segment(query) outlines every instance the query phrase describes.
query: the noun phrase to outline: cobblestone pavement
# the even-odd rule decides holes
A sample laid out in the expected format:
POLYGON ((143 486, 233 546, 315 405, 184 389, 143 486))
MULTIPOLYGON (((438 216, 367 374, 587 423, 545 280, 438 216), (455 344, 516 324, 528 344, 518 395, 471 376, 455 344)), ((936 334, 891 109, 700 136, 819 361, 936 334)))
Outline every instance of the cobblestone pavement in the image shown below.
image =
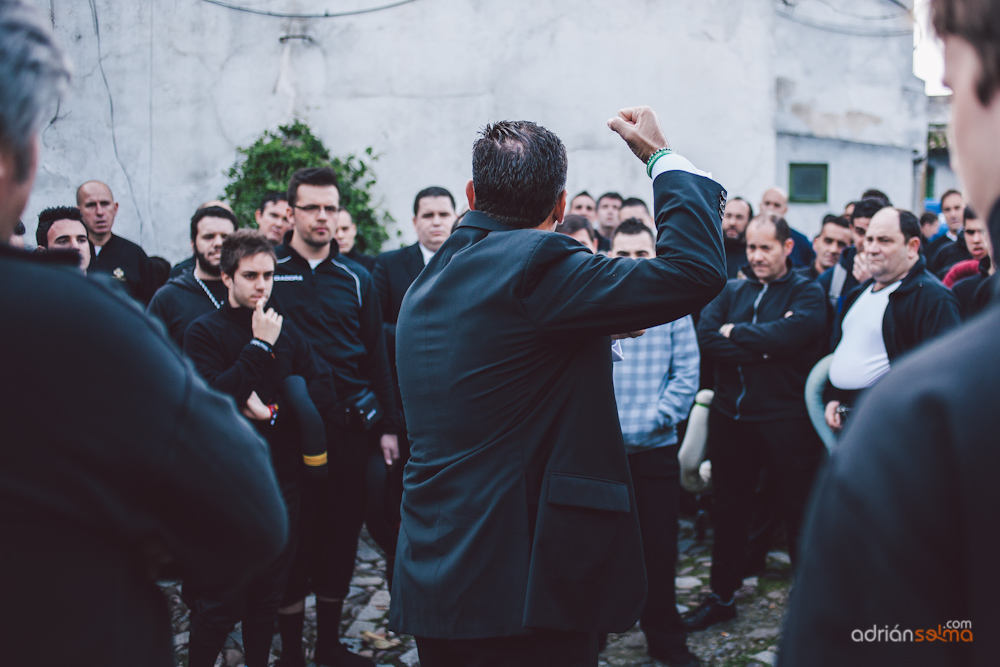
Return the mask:
MULTIPOLYGON (((775 664, 779 630, 790 584, 788 558, 785 552, 771 552, 767 570, 763 575, 747 579, 743 588, 737 595, 738 615, 736 619, 690 635, 688 642, 705 667, 756 667, 775 664)), ((354 577, 342 620, 342 635, 351 650, 371 658, 381 667, 417 667, 419 663, 414 640, 407 636, 397 636, 386 629, 390 598, 384 577, 385 561, 367 534, 363 532, 359 545, 354 577)), ((711 530, 704 542, 696 542, 692 521, 681 519, 677 579, 678 605, 682 611, 694 606, 708 593, 711 530)), ((646 656, 644 637, 637 627, 624 634, 611 635, 599 664, 603 667, 658 667, 663 664, 646 656)), ((160 585, 170 604, 177 665, 187 667, 188 611, 179 598, 179 582, 165 582, 160 585)), ((231 635, 217 664, 221 667, 243 666, 242 639, 238 628, 231 635)), ((306 603, 305 651, 308 665, 315 642, 315 600, 311 596, 306 603)), ((280 656, 280 641, 275 634, 271 664, 280 656)))

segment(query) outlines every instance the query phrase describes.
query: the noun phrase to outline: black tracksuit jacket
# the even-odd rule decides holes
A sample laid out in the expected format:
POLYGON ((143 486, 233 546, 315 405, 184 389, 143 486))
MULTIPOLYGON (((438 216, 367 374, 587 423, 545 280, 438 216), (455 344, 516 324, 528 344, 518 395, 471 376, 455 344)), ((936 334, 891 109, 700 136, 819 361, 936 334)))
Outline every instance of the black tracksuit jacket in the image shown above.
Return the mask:
MULTIPOLYGON (((961 323, 960 309, 958 301, 949 289, 927 270, 924 258, 920 257, 900 285, 889 297, 889 304, 884 314, 882 326, 883 338, 890 363, 905 353, 955 327, 961 323)), ((847 313, 861 294, 873 283, 874 279, 869 279, 849 294, 837 319, 832 339, 831 349, 835 348, 842 336, 842 324, 847 313)))
POLYGON ((329 256, 312 269, 307 261, 290 246, 288 233, 284 244, 275 249, 278 258, 271 304, 298 328, 316 352, 332 369, 336 391, 341 400, 348 400, 368 388, 374 391, 385 416, 375 427, 382 433, 398 433, 399 422, 390 370, 385 346, 381 312, 376 291, 370 274, 360 265, 340 255, 336 243, 331 243, 329 256))
POLYGON ((275 472, 282 485, 298 481, 302 466, 302 450, 295 423, 288 411, 281 411, 282 401, 279 393, 282 381, 290 375, 299 375, 305 379, 309 395, 321 415, 329 414, 336 403, 336 394, 331 373, 326 365, 316 357, 307 341, 291 322, 285 320, 279 337, 273 347, 273 354, 254 344, 251 322, 253 311, 247 308, 234 308, 227 303, 219 309, 197 319, 188 327, 184 340, 184 351, 210 386, 232 397, 238 406, 244 405, 254 391, 266 406, 277 402, 279 410, 275 424, 255 420, 251 422, 268 441, 275 472))
POLYGON ((92 256, 88 271, 107 274, 124 284, 132 298, 144 305, 148 304, 156 288, 155 278, 150 260, 141 247, 133 242, 113 234, 100 251, 92 256))
MULTIPOLYGON (((183 347, 185 331, 192 322, 203 315, 216 310, 216 305, 195 278, 192 271, 187 271, 170 280, 156 292, 147 309, 147 314, 155 317, 164 324, 170 337, 179 348, 183 347)), ((219 305, 228 301, 228 290, 221 280, 202 281, 219 305)))
POLYGON ((826 299, 820 285, 797 274, 788 264, 789 271, 781 278, 765 285, 757 281, 749 267, 742 269, 746 279, 729 280, 721 294, 703 310, 697 331, 702 358, 715 363, 715 396, 711 408, 734 420, 763 421, 804 417, 806 412, 803 390, 808 373, 823 354, 827 311, 826 299), (719 333, 720 326, 727 323, 736 324, 728 338, 719 333))

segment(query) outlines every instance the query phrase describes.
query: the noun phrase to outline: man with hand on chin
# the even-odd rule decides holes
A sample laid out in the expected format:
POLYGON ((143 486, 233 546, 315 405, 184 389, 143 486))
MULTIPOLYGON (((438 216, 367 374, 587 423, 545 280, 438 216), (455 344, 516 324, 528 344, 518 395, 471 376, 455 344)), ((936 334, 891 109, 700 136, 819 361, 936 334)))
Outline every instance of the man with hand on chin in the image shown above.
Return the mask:
POLYGON ((306 339, 272 308, 265 310, 272 288, 276 257, 267 238, 255 230, 241 230, 228 236, 223 244, 220 261, 222 280, 229 292, 225 304, 194 321, 185 334, 184 349, 208 385, 232 397, 269 446, 272 465, 288 510, 290 539, 283 553, 249 584, 238 589, 222 588, 207 580, 185 582, 184 596, 192 610, 188 664, 192 667, 211 667, 236 623, 241 620, 245 660, 249 667, 267 666, 274 624, 296 547, 303 463, 315 467, 325 466, 325 456, 304 456, 301 424, 294 419, 295 407, 290 405, 282 383, 292 374, 304 378, 312 401, 321 412, 328 412, 337 403, 330 370, 315 358, 306 339))

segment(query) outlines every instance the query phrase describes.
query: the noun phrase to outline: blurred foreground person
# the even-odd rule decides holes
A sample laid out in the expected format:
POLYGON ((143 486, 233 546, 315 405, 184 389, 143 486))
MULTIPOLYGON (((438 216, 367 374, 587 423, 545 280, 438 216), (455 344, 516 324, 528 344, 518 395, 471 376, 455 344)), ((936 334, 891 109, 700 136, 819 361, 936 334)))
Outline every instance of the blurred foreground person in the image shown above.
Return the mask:
POLYGON ((723 188, 669 149, 651 108, 625 109, 610 122, 651 173, 658 228, 657 257, 639 261, 595 255, 569 236, 550 232, 565 217, 567 149, 555 134, 529 121, 505 121, 487 126, 473 146, 472 179, 465 187, 470 211, 412 284, 402 303, 396 333, 398 373, 411 444, 411 458, 404 472, 404 494, 390 617, 391 629, 416 636, 422 667, 536 665, 550 667, 597 665, 597 632, 622 632, 632 627, 643 607, 647 587, 636 506, 614 397, 610 336, 676 320, 707 303, 724 286, 725 270, 720 221, 726 198, 723 188))
MULTIPOLYGON (((908 357, 865 396, 848 426, 815 497, 804 538, 801 561, 786 620, 780 663, 784 667, 896 665, 939 667, 995 664, 1000 650, 1000 609, 995 598, 1000 586, 1000 534, 993 527, 1000 504, 1000 450, 997 446, 1000 416, 994 405, 1000 392, 1000 308, 994 303, 974 321, 908 357)), ((945 82, 951 89, 954 146, 970 205, 987 213, 992 242, 1000 240, 1000 114, 1000 3, 977 0, 932 0, 933 23, 944 44, 945 82)))
POLYGON ((5 607, 0 632, 4 665, 172 666, 175 660, 167 604, 155 583, 157 566, 170 556, 187 578, 237 586, 253 577, 280 553, 287 540, 287 520, 264 444, 226 398, 210 390, 135 306, 80 274, 73 254, 48 252, 30 256, 5 245, 31 192, 38 155, 38 129, 53 114, 68 79, 68 67, 44 20, 20 2, 0 1, 0 281, 16 287, 0 294, 0 349, 7 350, 4 367, 4 432, 0 442, 0 586, 5 607), (87 351, 63 360, 57 352, 87 351))

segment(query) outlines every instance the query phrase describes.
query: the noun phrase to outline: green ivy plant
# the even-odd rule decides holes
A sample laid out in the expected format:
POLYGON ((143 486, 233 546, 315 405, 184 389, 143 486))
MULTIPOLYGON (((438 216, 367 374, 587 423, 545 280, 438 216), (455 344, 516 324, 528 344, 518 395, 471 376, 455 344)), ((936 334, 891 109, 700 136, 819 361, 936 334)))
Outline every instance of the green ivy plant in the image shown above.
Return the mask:
POLYGON ((300 168, 329 166, 337 173, 340 193, 340 205, 349 211, 358 229, 356 244, 358 251, 373 255, 377 254, 388 237, 385 225, 393 221, 392 215, 373 204, 372 189, 376 181, 370 164, 378 158, 370 147, 365 149, 363 159, 351 154, 345 158, 331 157, 329 151, 304 122, 296 120, 292 124, 279 126, 276 133, 266 130, 250 147, 237 149, 239 156, 227 175, 230 180, 223 197, 232 207, 241 226, 254 226, 254 212, 267 193, 273 191, 286 192, 288 182, 293 172, 300 168))

